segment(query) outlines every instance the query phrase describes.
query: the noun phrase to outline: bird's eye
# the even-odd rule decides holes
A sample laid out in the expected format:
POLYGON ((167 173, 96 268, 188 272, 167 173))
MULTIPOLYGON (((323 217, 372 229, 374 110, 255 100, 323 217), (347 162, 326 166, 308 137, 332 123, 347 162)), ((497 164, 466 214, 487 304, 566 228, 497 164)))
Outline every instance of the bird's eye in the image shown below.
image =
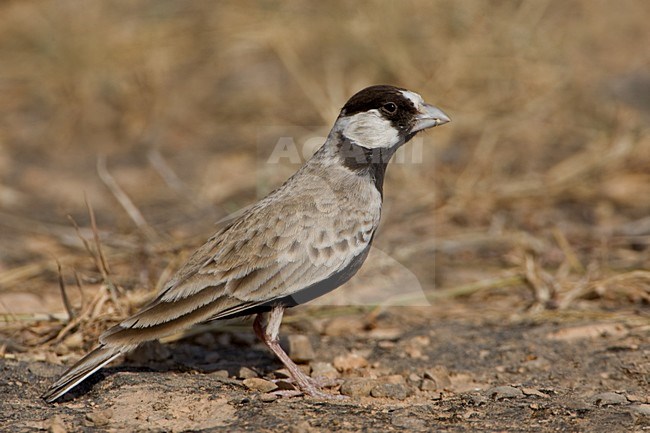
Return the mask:
POLYGON ((388 102, 383 105, 383 110, 390 114, 394 113, 397 109, 397 108, 396 104, 392 102, 388 102))

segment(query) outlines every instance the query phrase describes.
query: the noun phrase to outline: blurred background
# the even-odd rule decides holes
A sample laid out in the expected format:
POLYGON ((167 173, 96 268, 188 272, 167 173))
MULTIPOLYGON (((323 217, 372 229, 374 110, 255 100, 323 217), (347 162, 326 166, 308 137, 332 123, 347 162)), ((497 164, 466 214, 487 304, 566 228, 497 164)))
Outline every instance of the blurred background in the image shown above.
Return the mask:
POLYGON ((388 83, 414 90, 449 114, 454 122, 422 135, 420 160, 391 165, 386 178, 384 218, 374 246, 391 260, 371 260, 356 285, 368 288, 406 272, 431 303, 442 297, 470 296, 491 301, 505 299, 516 308, 581 308, 584 302, 605 306, 628 304, 647 307, 650 294, 650 2, 643 0, 382 1, 374 2, 169 1, 153 0, 99 2, 57 1, 7 1, 0 3, 0 306, 5 316, 27 321, 64 317, 59 284, 60 275, 74 306, 89 302, 102 286, 111 289, 94 313, 113 320, 146 299, 214 229, 214 223, 277 187, 297 166, 266 163, 271 143, 289 130, 298 145, 327 132, 348 97, 369 84, 388 83), (93 230, 88 204, 97 219, 93 230))

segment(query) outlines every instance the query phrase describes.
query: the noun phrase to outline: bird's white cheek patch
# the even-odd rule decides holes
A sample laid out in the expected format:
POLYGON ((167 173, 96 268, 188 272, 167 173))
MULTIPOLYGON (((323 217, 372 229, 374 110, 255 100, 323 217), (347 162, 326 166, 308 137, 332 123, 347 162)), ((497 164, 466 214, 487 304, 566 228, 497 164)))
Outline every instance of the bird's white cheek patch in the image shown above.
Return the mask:
POLYGON ((366 112, 358 113, 350 117, 348 122, 343 131, 343 135, 358 145, 369 149, 380 148, 389 148, 395 145, 399 142, 399 136, 398 131, 389 120, 383 118, 377 110, 371 110, 366 112))

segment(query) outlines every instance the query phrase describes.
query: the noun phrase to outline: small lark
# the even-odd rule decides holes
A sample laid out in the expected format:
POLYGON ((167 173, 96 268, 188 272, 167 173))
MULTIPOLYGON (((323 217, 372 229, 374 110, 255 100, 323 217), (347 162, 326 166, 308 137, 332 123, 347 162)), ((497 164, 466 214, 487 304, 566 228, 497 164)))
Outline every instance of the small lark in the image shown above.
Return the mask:
POLYGON ((420 131, 449 122, 449 117, 436 107, 426 104, 417 93, 387 85, 367 87, 352 96, 342 109, 322 147, 286 182, 210 238, 167 283, 158 295, 140 311, 102 334, 98 346, 69 369, 43 396, 47 402, 53 402, 111 361, 146 341, 155 340, 202 322, 257 314, 253 327, 258 336, 289 370, 301 392, 310 396, 334 397, 321 390, 320 384, 301 371, 279 345, 279 330, 284 310, 309 301, 342 285, 358 271, 367 256, 380 220, 384 175, 389 160, 398 148, 420 131), (269 318, 263 326, 265 313, 269 318))

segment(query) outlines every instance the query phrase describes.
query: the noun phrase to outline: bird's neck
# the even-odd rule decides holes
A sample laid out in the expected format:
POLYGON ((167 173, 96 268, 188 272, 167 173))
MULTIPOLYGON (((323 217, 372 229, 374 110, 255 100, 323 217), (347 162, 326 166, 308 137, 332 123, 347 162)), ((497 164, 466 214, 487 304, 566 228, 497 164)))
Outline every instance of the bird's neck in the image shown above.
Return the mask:
POLYGON ((388 163, 399 146, 395 146, 386 148, 376 148, 372 149, 361 146, 349 139, 340 131, 332 131, 326 142, 314 155, 309 163, 324 164, 332 165, 356 176, 363 177, 368 177, 369 181, 373 183, 378 191, 383 195, 383 184, 385 173, 388 163))

